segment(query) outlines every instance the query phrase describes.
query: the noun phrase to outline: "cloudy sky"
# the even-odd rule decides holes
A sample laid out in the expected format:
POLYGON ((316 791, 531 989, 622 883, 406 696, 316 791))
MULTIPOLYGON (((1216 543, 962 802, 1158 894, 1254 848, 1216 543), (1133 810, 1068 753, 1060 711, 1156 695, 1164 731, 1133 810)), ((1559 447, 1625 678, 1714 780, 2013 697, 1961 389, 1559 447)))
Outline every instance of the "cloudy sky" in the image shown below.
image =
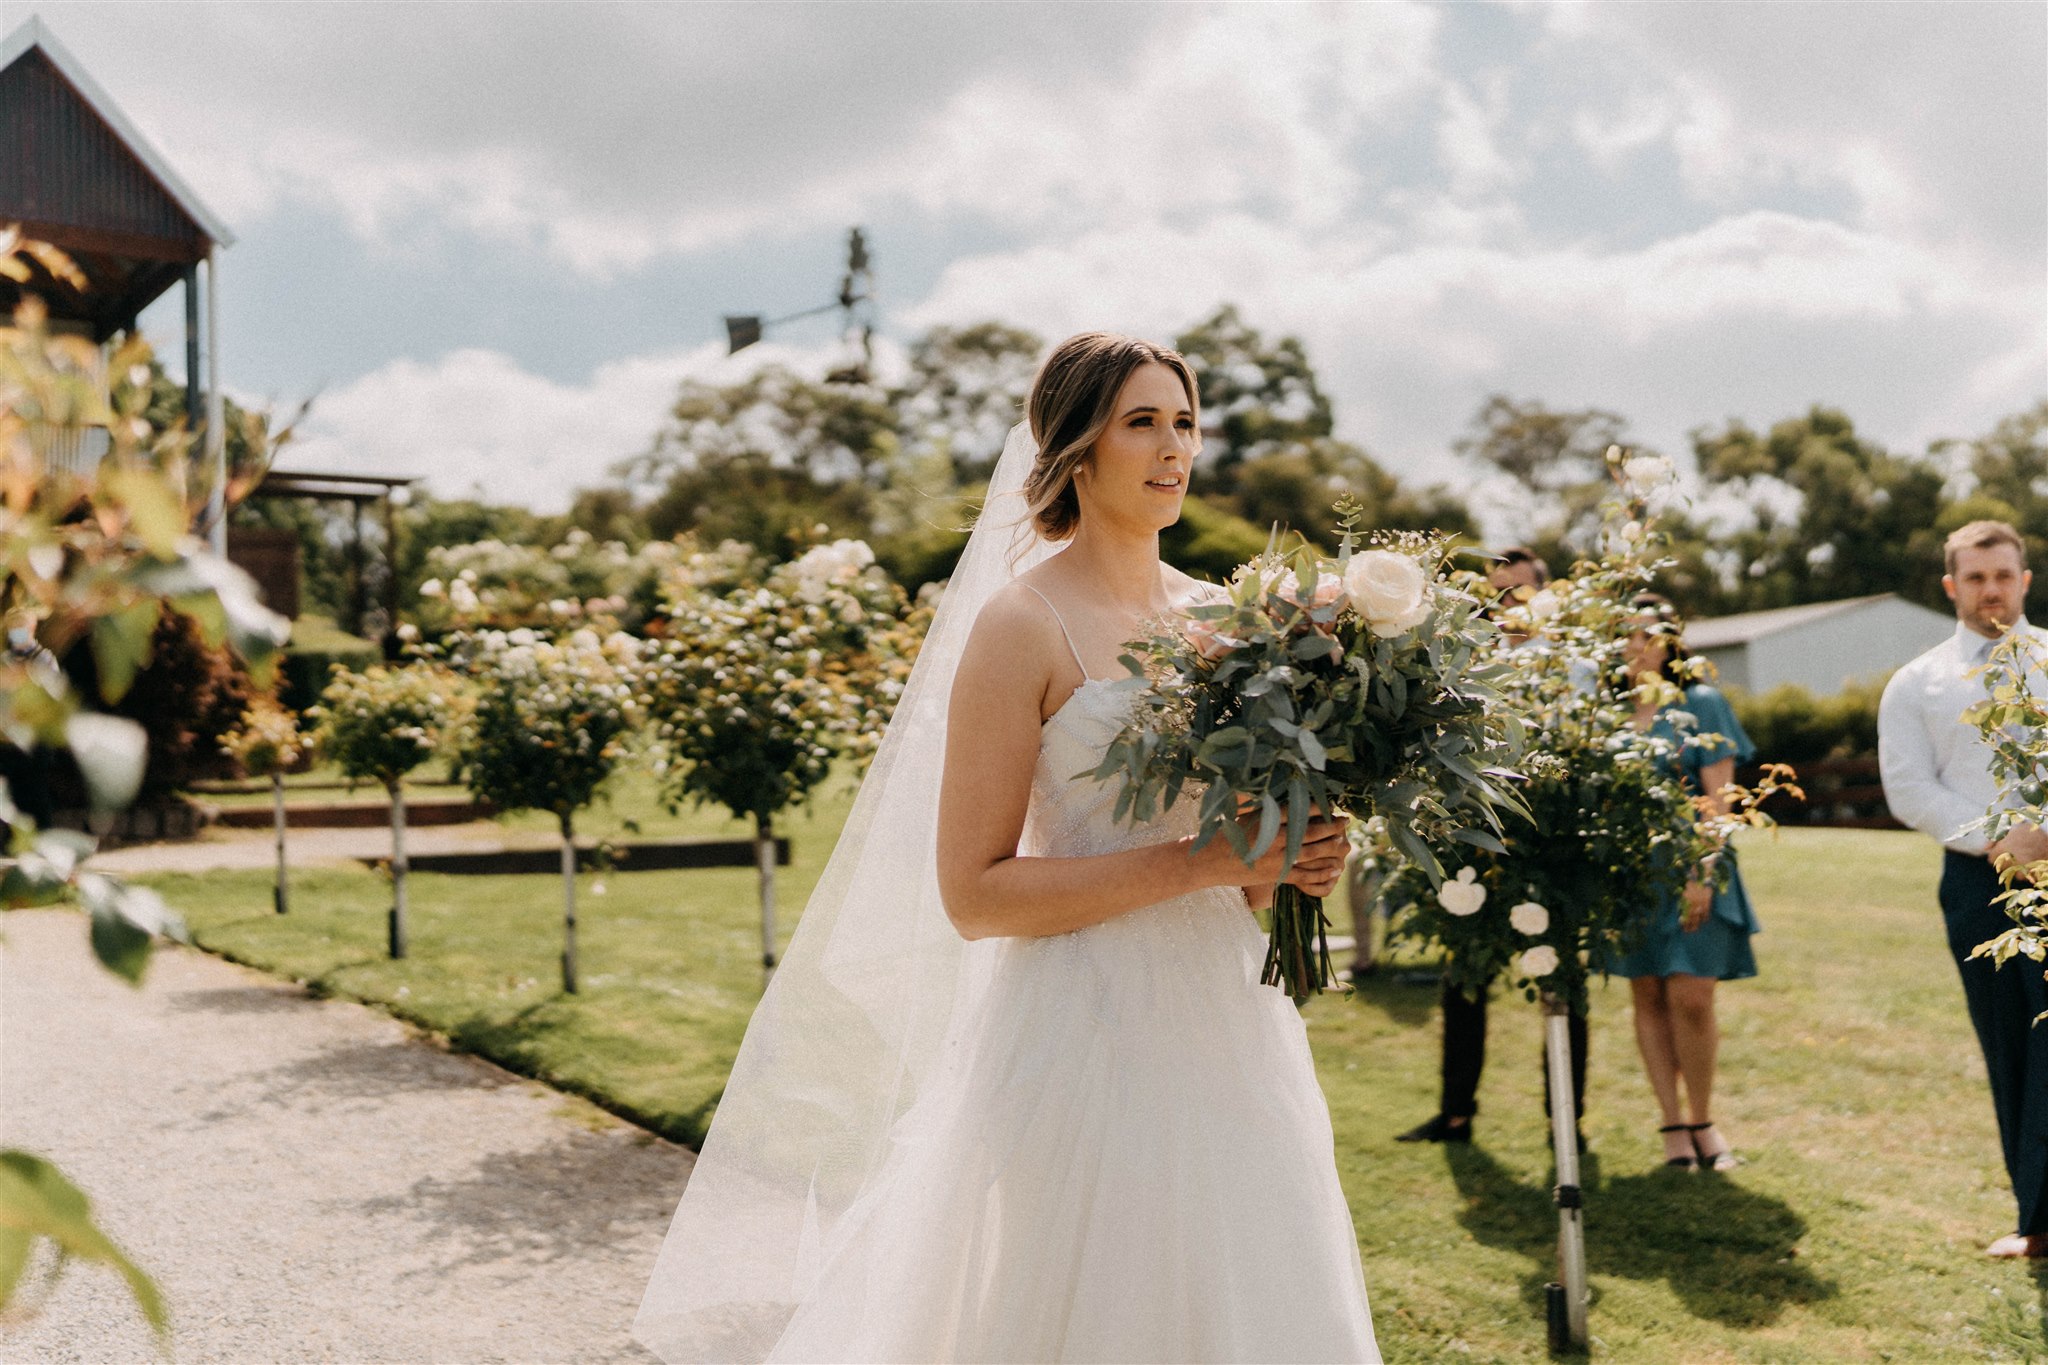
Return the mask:
MULTIPOLYGON (((900 341, 928 325, 1001 318, 1050 336, 1097 326, 1167 338, 1226 300, 1264 330, 1302 335, 1337 404, 1340 429, 1408 477, 1460 480, 1447 449, 1488 392, 1621 411, 1643 442, 1678 453, 1690 428, 1737 417, 1764 424, 1825 400, 1895 448, 1971 433, 2048 395, 2048 7, 2038 3, 915 4, 117 4, 0 0, 0 28, 37 12, 238 235, 222 266, 224 370, 234 392, 285 404, 318 392, 315 418, 289 465, 425 474, 437 490, 549 505, 648 443, 681 376, 724 374, 721 313, 794 311, 830 296, 846 227, 865 225, 877 259, 884 329, 900 341)), ((833 327, 790 328, 787 355, 825 364, 833 327)), ((175 344, 176 306, 159 305, 144 325, 175 344)))

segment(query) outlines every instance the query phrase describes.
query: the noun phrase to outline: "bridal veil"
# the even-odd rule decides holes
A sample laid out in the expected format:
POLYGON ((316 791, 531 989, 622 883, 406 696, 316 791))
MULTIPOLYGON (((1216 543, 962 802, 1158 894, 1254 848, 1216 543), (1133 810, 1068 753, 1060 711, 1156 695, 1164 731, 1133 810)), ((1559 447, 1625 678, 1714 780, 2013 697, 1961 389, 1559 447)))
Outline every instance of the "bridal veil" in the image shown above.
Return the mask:
POLYGON ((963 943, 945 914, 937 886, 936 829, 951 687, 968 635, 982 607, 998 589, 1060 548, 1036 535, 1021 492, 1038 450, 1025 423, 1010 431, 982 511, 841 835, 782 962, 752 1018, 710 1130, 657 1260, 633 1329, 635 1337, 667 1361, 758 1361, 767 1356, 818 1274, 820 1252, 835 1224, 881 1167, 893 1125, 947 1064, 945 1043, 956 1012, 973 1010, 995 945, 963 943))

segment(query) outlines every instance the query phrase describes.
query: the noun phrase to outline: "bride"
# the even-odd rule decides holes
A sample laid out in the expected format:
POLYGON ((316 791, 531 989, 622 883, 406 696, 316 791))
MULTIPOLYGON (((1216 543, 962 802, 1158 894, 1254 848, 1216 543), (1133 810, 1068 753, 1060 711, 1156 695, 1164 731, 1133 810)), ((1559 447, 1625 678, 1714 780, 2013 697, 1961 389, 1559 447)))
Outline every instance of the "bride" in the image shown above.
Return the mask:
MULTIPOLYGON (((1201 599, 1205 586, 1159 561, 1158 532, 1177 521, 1200 439, 1196 382, 1179 354, 1129 337, 1084 333, 1047 359, 991 483, 989 498, 850 819, 774 983, 758 1008, 634 1325, 637 1337, 667 1360, 888 1361, 1378 1361, 1352 1221, 1335 1172, 1331 1126, 1298 1013, 1282 992, 1256 984, 1265 945, 1249 909, 1281 877, 1278 849, 1248 869, 1221 840, 1192 851, 1192 801, 1147 826, 1114 821, 1115 787, 1088 778, 1122 721, 1120 643, 1201 599)), ((1344 856, 1341 825, 1316 820, 1287 880, 1318 896, 1335 886, 1344 856)))

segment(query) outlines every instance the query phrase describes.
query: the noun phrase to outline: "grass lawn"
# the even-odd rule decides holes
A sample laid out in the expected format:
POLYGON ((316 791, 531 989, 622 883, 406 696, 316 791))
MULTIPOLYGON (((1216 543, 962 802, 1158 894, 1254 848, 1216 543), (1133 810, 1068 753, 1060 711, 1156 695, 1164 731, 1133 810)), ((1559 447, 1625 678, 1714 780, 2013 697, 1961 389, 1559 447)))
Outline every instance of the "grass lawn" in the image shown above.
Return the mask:
MULTIPOLYGON (((1934 903, 1935 850, 1908 834, 1793 830, 1747 845, 1744 865, 1768 932, 1758 941, 1761 978, 1723 987, 1723 1073, 1716 1114, 1750 1163, 1727 1177, 1663 1171, 1655 1111, 1634 1053, 1625 985, 1595 991, 1590 1089, 1587 1234, 1595 1291, 1595 1355, 1624 1362, 2048 1359, 2048 1272, 1977 1255, 2012 1219, 1986 1087, 1934 903)), ((554 878, 415 877, 411 960, 397 965, 382 958, 385 884, 368 870, 301 873, 287 918, 270 914, 267 877, 258 873, 154 878, 208 948, 335 993, 375 1002, 517 1069, 574 1089, 686 1143, 700 1138, 760 984, 753 873, 739 869, 611 875, 601 897, 582 879, 582 996, 559 993, 559 888, 554 878)), ((1535 1006, 1497 998, 1476 1144, 1465 1149, 1400 1146, 1391 1137, 1434 1110, 1438 1053, 1435 986, 1394 968, 1354 998, 1324 998, 1308 1011, 1384 1350, 1391 1361, 1543 1359, 1542 1285, 1555 1275, 1535 1006)), ((799 907, 817 878, 850 798, 840 786, 790 823, 796 860, 781 881, 786 905, 799 907)), ((708 814, 653 817, 645 788, 629 787, 590 830, 604 835, 637 818, 646 834, 746 832, 708 814)))

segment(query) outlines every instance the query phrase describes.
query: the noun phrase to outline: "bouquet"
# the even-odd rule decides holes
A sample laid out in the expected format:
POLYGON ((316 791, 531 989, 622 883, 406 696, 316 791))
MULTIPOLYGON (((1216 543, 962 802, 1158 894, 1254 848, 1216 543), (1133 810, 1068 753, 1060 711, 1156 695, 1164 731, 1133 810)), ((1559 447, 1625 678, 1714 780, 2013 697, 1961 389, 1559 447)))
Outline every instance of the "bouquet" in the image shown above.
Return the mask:
MULTIPOLYGON (((1433 849, 1457 842, 1497 850, 1501 812, 1520 809, 1505 766, 1518 756, 1518 728, 1498 705, 1499 662, 1480 601, 1447 581, 1452 548, 1440 537, 1407 534, 1353 551, 1353 509, 1339 505, 1346 532, 1337 558, 1324 558, 1306 544, 1286 554, 1271 549, 1237 571, 1225 601, 1193 608, 1184 622, 1158 627, 1123 656, 1134 698, 1132 714, 1092 776, 1122 778, 1116 817, 1148 822, 1186 796, 1199 801, 1198 849, 1221 834, 1249 865, 1282 836, 1291 867, 1312 813, 1383 818, 1392 838, 1414 864, 1443 876, 1433 849)), ((1321 901, 1285 884, 1275 891, 1270 944, 1261 979, 1302 1001, 1334 980, 1321 901)))

